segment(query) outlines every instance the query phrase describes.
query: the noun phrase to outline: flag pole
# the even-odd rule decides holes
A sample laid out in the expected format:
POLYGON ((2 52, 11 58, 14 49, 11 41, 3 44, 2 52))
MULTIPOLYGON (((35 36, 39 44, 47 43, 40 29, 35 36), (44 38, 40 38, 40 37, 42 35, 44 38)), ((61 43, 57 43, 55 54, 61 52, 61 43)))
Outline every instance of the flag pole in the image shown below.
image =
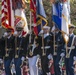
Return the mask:
POLYGON ((67 41, 66 43, 66 58, 69 58, 69 55, 67 47, 67 41))
POLYGON ((29 43, 31 43, 31 33, 32 35, 31 31, 31 27, 32 21, 31 22, 32 18, 32 14, 30 10, 30 32, 29 43))
POLYGON ((54 36, 53 34, 54 40, 54 54, 52 55, 56 55, 57 54, 55 50, 55 45, 56 47, 55 42, 55 30, 54 32, 54 36))
MULTIPOLYGON (((57 55, 57 54, 55 50, 55 45, 56 47, 55 42, 55 33, 56 31, 54 29, 54 35, 53 36, 54 40, 53 38, 54 44, 53 49, 54 47, 54 51, 53 55, 57 55)), ((55 26, 54 22, 53 21, 53 26, 55 26)), ((53 9, 53 5, 52 6, 52 11, 53 9)), ((53 4, 55 3, 51 3, 53 4)))
MULTIPOLYGON (((31 30, 32 18, 32 14, 30 10, 30 32, 29 43, 30 45, 31 43, 31 33, 32 35, 31 30)), ((33 54, 33 53, 30 49, 29 55, 32 56, 33 54)), ((31 45, 28 46, 30 47, 31 45)))
MULTIPOLYGON (((17 49, 17 36, 15 36, 15 58, 18 58, 17 49)), ((14 12, 14 27, 15 25, 16 18, 15 13, 15 9, 16 11, 15 6, 13 10, 14 12)), ((16 30, 16 29, 15 28, 15 30, 16 30)))
MULTIPOLYGON (((42 56, 45 56, 46 54, 44 50, 44 33, 42 33, 42 56)), ((43 31, 42 21, 41 19, 41 28, 43 31)))

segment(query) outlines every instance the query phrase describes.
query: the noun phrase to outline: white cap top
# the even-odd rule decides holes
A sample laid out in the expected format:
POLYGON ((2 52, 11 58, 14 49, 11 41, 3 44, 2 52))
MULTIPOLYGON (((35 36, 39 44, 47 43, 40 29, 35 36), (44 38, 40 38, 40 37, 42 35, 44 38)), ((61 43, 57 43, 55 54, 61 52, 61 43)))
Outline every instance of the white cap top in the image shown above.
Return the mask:
POLYGON ((50 27, 48 26, 44 26, 43 29, 47 29, 50 30, 50 27))

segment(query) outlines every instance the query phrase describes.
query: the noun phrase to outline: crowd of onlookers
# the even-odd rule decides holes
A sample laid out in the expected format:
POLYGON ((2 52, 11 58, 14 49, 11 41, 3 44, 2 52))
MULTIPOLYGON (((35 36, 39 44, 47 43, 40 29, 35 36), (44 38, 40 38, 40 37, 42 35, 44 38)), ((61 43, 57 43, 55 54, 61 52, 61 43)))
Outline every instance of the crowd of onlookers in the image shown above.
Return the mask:
MULTIPOLYGON (((22 65, 21 66, 22 75, 30 75, 29 72, 29 68, 28 61, 24 61, 22 65)), ((6 75, 5 72, 5 70, 3 60, 0 60, 0 75, 6 75)), ((40 58, 38 61, 37 67, 38 65, 38 75, 42 75, 41 60, 40 58)), ((15 65, 12 61, 11 63, 11 67, 10 65, 11 73, 12 75, 16 75, 15 66, 15 65)))

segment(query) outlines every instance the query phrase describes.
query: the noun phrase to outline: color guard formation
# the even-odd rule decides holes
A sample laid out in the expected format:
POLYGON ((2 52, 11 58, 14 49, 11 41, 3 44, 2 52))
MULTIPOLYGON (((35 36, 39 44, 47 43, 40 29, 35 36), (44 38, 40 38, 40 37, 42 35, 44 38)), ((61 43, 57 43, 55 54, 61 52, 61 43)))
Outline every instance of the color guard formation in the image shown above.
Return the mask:
POLYGON ((1 24, 6 30, 0 39, 0 75, 76 75, 76 36, 73 32, 76 27, 70 22, 70 5, 69 0, 50 0, 52 4, 52 17, 53 25, 52 23, 49 27, 47 21, 46 16, 43 5, 42 0, 29 0, 30 2, 30 9, 33 11, 30 11, 30 19, 29 17, 30 24, 28 29, 28 27, 26 18, 25 14, 24 9, 26 6, 25 2, 27 2, 27 0, 2 0, 2 19, 1 24), (33 25, 31 24, 34 23, 33 25))
MULTIPOLYGON (((22 35, 23 27, 16 27, 16 31, 12 34, 12 29, 7 29, 6 31, 0 39, 0 70, 1 70, 2 70, 5 74, 6 75, 75 75, 76 71, 76 37, 73 32, 75 28, 74 24, 73 26, 72 24, 69 28, 69 40, 66 47, 66 44, 63 37, 61 36, 63 36, 61 32, 60 32, 58 28, 56 28, 52 31, 51 31, 49 26, 44 26, 42 31, 41 29, 41 31, 38 36, 35 36, 33 30, 33 25, 32 27, 32 31, 25 36, 27 37, 22 37, 22 35), (29 40, 30 36, 31 38, 30 43, 29 40), (56 38, 55 42, 54 40, 53 42, 54 38, 56 38), (66 50, 67 48, 67 52, 66 54, 66 50), (54 49, 55 46, 55 51, 54 49), (5 72, 4 71, 5 69, 5 72)), ((2 71, 0 71, 0 74, 2 75, 1 72, 2 71)))

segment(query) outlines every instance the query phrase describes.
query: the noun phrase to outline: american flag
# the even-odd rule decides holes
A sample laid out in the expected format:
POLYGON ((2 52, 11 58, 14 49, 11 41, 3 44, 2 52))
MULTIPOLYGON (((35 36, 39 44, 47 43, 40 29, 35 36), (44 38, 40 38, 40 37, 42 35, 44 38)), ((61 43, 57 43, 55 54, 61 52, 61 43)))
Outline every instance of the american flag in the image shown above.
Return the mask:
POLYGON ((36 22, 36 0, 30 0, 30 9, 33 15, 33 19, 34 17, 33 21, 34 31, 35 35, 38 35, 38 32, 36 22))
POLYGON ((11 16, 12 12, 11 9, 12 11, 12 5, 11 0, 2 0, 2 5, 1 9, 2 7, 1 11, 2 15, 1 16, 1 24, 4 28, 8 29, 9 28, 13 29, 13 24, 12 21, 13 23, 12 18, 12 14, 11 16))
POLYGON ((29 30, 28 31, 27 20, 26 20, 26 16, 25 16, 24 8, 23 7, 25 7, 24 4, 23 0, 2 0, 2 10, 1 9, 2 17, 1 17, 1 22, 3 27, 7 29, 10 28, 14 30, 15 30, 15 28, 18 24, 19 26, 22 24, 24 25, 23 33, 22 33, 23 36, 25 36, 27 32, 28 33, 29 30), (17 1, 15 2, 15 1, 17 1), (15 3, 15 4, 14 3, 15 3), (17 6, 16 6, 17 5, 17 6), (16 6, 16 7, 15 7, 16 6))

